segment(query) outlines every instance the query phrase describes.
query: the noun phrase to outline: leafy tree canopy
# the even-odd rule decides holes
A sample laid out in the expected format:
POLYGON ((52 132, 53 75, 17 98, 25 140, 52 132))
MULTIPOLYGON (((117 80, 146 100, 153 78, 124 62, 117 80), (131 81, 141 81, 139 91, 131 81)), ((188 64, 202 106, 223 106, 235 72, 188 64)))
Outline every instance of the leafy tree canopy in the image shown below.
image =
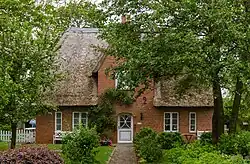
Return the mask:
POLYGON ((164 77, 183 76, 182 83, 186 89, 193 86, 213 88, 214 107, 215 107, 213 119, 213 135, 215 143, 223 130, 223 102, 221 92, 221 87, 229 87, 236 83, 237 78, 246 83, 249 78, 249 54, 250 36, 248 2, 243 0, 238 1, 228 0, 207 0, 203 1, 197 0, 161 1, 137 0, 133 1, 113 0, 105 0, 102 4, 103 10, 107 16, 107 22, 101 30, 101 37, 108 42, 110 46, 105 50, 105 54, 113 56, 120 61, 117 67, 115 67, 110 71, 126 71, 126 76, 123 76, 124 80, 132 81, 131 86, 135 88, 141 84, 145 84, 143 89, 147 89, 152 79, 156 81, 164 77), (127 22, 122 24, 119 20, 122 15, 126 16, 127 22))
POLYGON ((57 70, 58 66, 56 58, 57 56, 57 50, 60 48, 59 41, 64 32, 70 27, 79 25, 86 26, 95 25, 95 23, 88 20, 77 22, 77 18, 84 19, 86 15, 91 14, 84 11, 90 11, 91 8, 95 9, 95 5, 87 2, 75 2, 71 1, 63 5, 58 5, 57 1, 44 2, 44 1, 37 3, 33 0, 0 0, 0 122, 6 124, 12 125, 12 149, 15 144, 15 134, 16 124, 20 121, 26 121, 34 117, 40 113, 46 112, 54 107, 54 104, 50 103, 46 98, 45 93, 52 93, 54 83, 59 77, 57 70), (82 15, 78 15, 79 11, 82 15))

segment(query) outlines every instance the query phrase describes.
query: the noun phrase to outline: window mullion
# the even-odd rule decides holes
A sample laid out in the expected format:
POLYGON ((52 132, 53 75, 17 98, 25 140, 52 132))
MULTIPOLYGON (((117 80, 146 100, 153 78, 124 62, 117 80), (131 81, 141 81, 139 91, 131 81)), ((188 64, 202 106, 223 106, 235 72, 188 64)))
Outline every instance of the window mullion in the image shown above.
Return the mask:
POLYGON ((173 127, 172 121, 173 117, 172 116, 173 113, 170 113, 170 132, 172 132, 172 125, 173 127))

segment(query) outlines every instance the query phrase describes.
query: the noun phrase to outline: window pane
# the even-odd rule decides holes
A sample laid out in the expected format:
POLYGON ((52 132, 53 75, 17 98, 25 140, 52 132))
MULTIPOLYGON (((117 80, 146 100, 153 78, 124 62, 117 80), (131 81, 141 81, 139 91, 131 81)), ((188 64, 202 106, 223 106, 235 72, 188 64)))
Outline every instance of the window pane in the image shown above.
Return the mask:
POLYGON ((56 125, 56 130, 61 130, 61 125, 56 125))
POLYGON ((177 119, 173 119, 172 122, 172 124, 177 124, 177 119))
POLYGON ((166 119, 165 122, 165 124, 169 124, 170 126, 170 119, 166 119))
POLYGON ((87 116, 87 113, 81 113, 81 117, 82 119, 85 118, 86 120, 87 116))
POLYGON ((170 119, 170 113, 165 113, 165 119, 168 118, 170 119))
POLYGON ((191 120, 191 125, 195 125, 195 120, 191 120))
POLYGON ((56 113, 56 118, 61 118, 61 113, 56 113))
POLYGON ((58 112, 56 112, 55 115, 55 129, 56 131, 61 130, 62 130, 62 124, 61 126, 62 122, 61 124, 62 120, 62 113, 58 112))
POLYGON ((172 131, 177 131, 177 126, 178 125, 174 124, 172 126, 172 131))
POLYGON ((127 121, 131 121, 131 116, 125 115, 125 120, 127 121))
POLYGON ((170 125, 165 125, 165 131, 170 131, 170 125))
POLYGON ((173 119, 177 119, 177 113, 172 113, 172 117, 173 119))
POLYGON ((74 118, 80 119, 79 118, 79 113, 74 113, 74 118))
POLYGON ((79 124, 79 119, 74 119, 74 124, 79 124))
POLYGON ((192 124, 190 129, 191 131, 195 131, 195 126, 192 126, 192 124))
POLYGON ((191 119, 195 119, 195 114, 193 113, 191 113, 191 119))

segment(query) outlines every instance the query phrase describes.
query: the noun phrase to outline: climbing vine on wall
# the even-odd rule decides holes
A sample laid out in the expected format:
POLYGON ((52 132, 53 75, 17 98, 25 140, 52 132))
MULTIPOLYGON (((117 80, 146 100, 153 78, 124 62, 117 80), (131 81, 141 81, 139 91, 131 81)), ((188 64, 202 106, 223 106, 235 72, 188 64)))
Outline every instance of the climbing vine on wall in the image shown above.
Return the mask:
POLYGON ((93 107, 90 111, 89 114, 89 126, 91 127, 95 126, 98 133, 103 136, 108 137, 110 137, 108 133, 109 131, 111 134, 116 127, 116 120, 114 116, 115 112, 114 109, 114 105, 116 104, 123 105, 127 105, 132 104, 134 100, 132 94, 129 93, 131 92, 116 89, 112 88, 113 89, 107 89, 99 98, 98 106, 93 107))

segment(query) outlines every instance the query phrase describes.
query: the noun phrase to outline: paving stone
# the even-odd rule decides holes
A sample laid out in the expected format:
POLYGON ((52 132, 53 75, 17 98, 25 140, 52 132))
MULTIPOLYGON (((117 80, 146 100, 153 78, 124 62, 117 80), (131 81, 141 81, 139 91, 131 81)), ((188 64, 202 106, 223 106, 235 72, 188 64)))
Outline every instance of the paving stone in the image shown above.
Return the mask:
POLYGON ((137 164, 137 161, 135 152, 133 146, 133 144, 117 144, 115 151, 112 156, 110 161, 109 164, 137 164))

